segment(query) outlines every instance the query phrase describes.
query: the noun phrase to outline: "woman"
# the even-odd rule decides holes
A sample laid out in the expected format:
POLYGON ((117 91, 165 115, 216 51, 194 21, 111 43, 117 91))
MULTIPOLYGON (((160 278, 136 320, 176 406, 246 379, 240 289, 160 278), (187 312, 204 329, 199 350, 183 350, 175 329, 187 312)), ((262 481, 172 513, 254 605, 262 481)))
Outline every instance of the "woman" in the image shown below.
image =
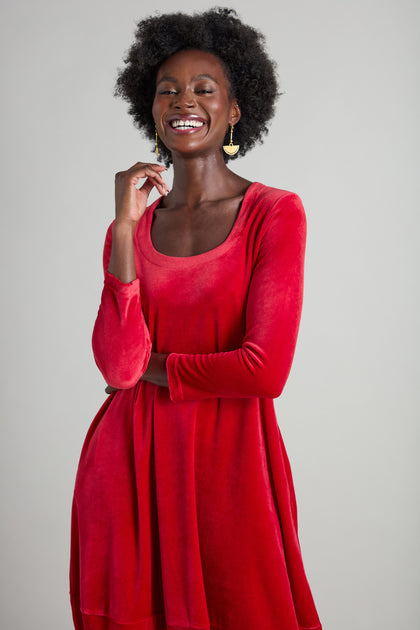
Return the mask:
POLYGON ((242 178, 228 168, 227 161, 247 152, 265 134, 278 92, 273 63, 265 54, 262 34, 241 23, 233 10, 217 9, 198 15, 175 14, 152 17, 139 22, 135 39, 117 79, 116 93, 128 100, 137 125, 155 140, 158 157, 175 168, 171 191, 164 180, 165 165, 142 161, 116 174, 116 216, 107 232, 103 258, 105 282, 92 338, 96 362, 107 382, 109 396, 95 418, 87 434, 80 458, 73 503, 70 593, 76 630, 206 630, 292 630, 321 628, 304 571, 297 534, 297 517, 292 477, 274 411, 273 398, 281 394, 291 366, 301 313, 306 222, 301 200, 296 194, 242 178), (155 202, 147 205, 153 187, 161 194, 155 202))

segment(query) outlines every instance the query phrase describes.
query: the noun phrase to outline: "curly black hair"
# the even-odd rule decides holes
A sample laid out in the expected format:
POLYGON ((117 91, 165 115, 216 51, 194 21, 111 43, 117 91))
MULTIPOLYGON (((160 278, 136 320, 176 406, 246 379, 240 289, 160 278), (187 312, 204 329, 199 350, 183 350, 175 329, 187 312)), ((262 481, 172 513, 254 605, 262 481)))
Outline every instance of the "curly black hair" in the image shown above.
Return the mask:
MULTIPOLYGON (((234 143, 240 145, 240 152, 232 157, 222 152, 225 161, 242 156, 258 142, 262 143, 264 134, 268 133, 267 123, 274 115, 276 99, 281 95, 276 74, 277 65, 264 51, 265 37, 261 32, 240 21, 235 10, 221 7, 215 7, 205 12, 189 15, 181 12, 150 16, 138 22, 135 34, 135 40, 123 59, 126 65, 124 69, 119 68, 114 89, 114 96, 119 96, 129 103, 128 113, 133 116, 135 126, 140 129, 146 138, 155 141, 155 125, 152 115, 152 107, 155 94, 157 72, 162 63, 173 54, 184 49, 198 49, 216 55, 221 61, 230 85, 232 96, 237 99, 241 110, 241 118, 235 126, 234 143)), ((171 152, 164 146, 159 145, 159 157, 168 167, 172 162, 171 152)), ((229 134, 227 129, 225 144, 229 142, 229 134)))

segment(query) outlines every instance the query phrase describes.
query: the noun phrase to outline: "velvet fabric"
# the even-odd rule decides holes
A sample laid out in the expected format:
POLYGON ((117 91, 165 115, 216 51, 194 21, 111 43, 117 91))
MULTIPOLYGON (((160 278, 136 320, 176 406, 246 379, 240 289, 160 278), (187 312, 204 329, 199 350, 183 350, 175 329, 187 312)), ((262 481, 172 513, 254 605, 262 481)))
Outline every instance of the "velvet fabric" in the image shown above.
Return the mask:
POLYGON ((302 308, 306 220, 302 202, 296 194, 254 182, 247 189, 232 230, 224 242, 212 250, 190 257, 171 257, 156 250, 151 239, 152 218, 161 198, 150 204, 137 226, 135 236, 136 280, 125 285, 107 271, 112 243, 112 224, 108 229, 104 249, 104 286, 93 334, 94 357, 107 383, 120 389, 107 398, 88 429, 81 454, 75 484, 72 514, 70 574, 70 597, 76 630, 321 630, 320 624, 303 565, 297 530, 297 510, 290 466, 275 414, 273 399, 281 394, 292 364, 302 308), (168 389, 139 380, 145 370, 151 351, 167 354, 168 389))

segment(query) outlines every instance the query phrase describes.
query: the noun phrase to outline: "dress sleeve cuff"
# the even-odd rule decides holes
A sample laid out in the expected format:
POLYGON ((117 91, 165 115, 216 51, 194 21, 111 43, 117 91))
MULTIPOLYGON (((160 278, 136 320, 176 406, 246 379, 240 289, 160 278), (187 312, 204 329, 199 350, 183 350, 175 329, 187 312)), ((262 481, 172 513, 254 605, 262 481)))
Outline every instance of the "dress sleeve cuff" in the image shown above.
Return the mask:
POLYGON ((168 380, 169 392, 170 399, 174 402, 178 402, 183 401, 183 394, 181 384, 178 377, 177 372, 178 355, 175 353, 170 353, 167 358, 166 362, 167 376, 168 380))
POLYGON ((109 272, 105 270, 104 285, 117 290, 118 292, 129 296, 133 294, 138 293, 139 289, 139 278, 136 278, 132 281, 128 283, 124 283, 115 276, 109 272))

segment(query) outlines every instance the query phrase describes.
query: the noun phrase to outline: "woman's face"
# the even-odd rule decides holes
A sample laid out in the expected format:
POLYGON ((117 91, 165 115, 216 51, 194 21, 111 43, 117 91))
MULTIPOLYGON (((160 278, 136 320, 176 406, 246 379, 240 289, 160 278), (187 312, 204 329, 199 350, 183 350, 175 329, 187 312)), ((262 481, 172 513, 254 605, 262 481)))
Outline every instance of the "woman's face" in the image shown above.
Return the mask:
POLYGON ((152 109, 152 113, 160 139, 173 154, 183 156, 204 156, 221 150, 226 132, 230 124, 236 124, 240 117, 240 111, 237 102, 230 94, 230 87, 221 62, 217 56, 197 49, 180 50, 167 59, 159 68, 156 79, 156 90, 152 109))

